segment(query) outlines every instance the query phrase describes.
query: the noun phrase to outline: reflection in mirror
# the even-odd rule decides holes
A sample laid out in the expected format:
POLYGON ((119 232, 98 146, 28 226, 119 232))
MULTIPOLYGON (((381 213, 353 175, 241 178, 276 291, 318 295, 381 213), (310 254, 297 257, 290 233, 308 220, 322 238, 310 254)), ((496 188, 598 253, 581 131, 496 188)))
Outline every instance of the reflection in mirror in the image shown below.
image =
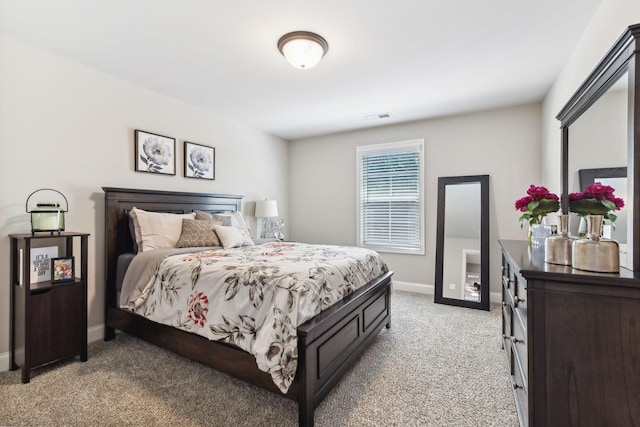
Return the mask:
POLYGON ((489 310, 488 261, 489 257, 488 240, 488 174, 479 176, 441 177, 438 181, 438 221, 436 257, 435 302, 489 310))
POLYGON ((627 235, 629 218, 627 213, 628 209, 626 205, 628 197, 627 186, 627 167, 614 167, 612 168, 606 168, 584 169, 579 170, 580 191, 583 191, 587 186, 597 182, 610 186, 614 188, 616 197, 621 197, 625 202, 625 207, 615 212, 617 217, 614 226, 606 221, 603 227, 603 237, 615 240, 619 243, 620 255, 620 265, 627 268, 627 235))
MULTIPOLYGON (((584 184, 580 179, 580 170, 611 170, 612 166, 627 165, 628 129, 628 72, 624 72, 612 87, 605 92, 569 127, 570 141, 569 145, 568 176, 569 193, 583 191, 585 187, 594 181, 584 184)), ((626 262, 627 220, 626 212, 620 211, 621 216, 616 221, 614 230, 609 223, 603 228, 603 236, 612 238, 618 242, 622 251, 620 259, 623 267, 626 262)), ((611 177, 606 174, 595 179, 616 189, 615 195, 627 201, 626 192, 627 184, 625 178, 611 177)), ((581 236, 581 227, 587 227, 575 214, 571 214, 570 225, 570 235, 581 236)))
POLYGON ((628 26, 560 111, 556 117, 561 123, 562 151, 562 212, 568 213, 568 194, 579 190, 577 172, 581 169, 595 169, 626 165, 628 173, 625 204, 627 212, 626 256, 621 256, 621 265, 634 272, 640 272, 640 250, 636 250, 640 245, 640 191, 637 187, 640 177, 640 57, 638 53, 640 44, 640 24, 628 26))

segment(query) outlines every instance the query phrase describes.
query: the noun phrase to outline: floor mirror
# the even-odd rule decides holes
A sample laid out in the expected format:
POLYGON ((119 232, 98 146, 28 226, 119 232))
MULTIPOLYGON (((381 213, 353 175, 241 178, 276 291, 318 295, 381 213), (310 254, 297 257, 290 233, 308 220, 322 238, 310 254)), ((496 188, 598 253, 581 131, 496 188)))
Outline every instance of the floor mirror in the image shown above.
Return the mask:
POLYGON ((479 309, 489 310, 489 175, 439 177, 438 184, 437 229, 435 283, 435 302, 439 303, 479 309))

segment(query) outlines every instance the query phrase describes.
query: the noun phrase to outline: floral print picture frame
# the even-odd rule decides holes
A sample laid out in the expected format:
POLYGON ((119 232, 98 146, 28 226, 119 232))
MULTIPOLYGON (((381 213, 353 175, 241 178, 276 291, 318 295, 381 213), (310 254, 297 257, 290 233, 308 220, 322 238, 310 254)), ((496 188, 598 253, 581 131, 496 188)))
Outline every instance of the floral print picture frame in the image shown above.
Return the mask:
POLYGON ((208 146, 185 141, 184 144, 184 177, 191 178, 215 180, 215 148, 208 146))
POLYGON ((141 172, 145 172, 172 175, 176 175, 176 159, 175 161, 176 142, 175 138, 160 135, 140 130, 135 130, 135 170, 141 172))

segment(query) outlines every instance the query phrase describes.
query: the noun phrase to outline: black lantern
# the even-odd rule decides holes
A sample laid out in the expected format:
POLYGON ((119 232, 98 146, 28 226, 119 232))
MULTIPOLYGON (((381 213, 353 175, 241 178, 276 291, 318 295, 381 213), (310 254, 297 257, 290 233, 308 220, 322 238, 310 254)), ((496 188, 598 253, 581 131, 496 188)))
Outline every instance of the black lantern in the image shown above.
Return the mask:
POLYGON ((32 234, 39 232, 49 232, 53 235, 54 231, 59 233, 65 230, 65 226, 64 213, 68 211, 68 203, 66 198, 60 191, 45 188, 37 190, 30 194, 26 202, 26 212, 31 213, 31 228, 32 234), (29 200, 37 193, 48 191, 58 193, 64 200, 64 210, 59 203, 54 201, 38 202, 35 207, 29 207, 29 200))

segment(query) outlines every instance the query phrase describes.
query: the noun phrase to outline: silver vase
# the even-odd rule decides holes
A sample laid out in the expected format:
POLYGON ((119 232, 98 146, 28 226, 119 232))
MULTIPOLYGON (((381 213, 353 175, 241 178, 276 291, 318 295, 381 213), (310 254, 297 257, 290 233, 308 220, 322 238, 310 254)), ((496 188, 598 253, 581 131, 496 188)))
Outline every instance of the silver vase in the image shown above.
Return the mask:
POLYGON ((550 236, 546 238, 545 249, 545 262, 555 264, 571 266, 572 262, 572 246, 574 239, 568 236, 570 216, 565 214, 558 214, 559 228, 559 234, 550 236))
POLYGON ((576 269, 596 272, 609 273, 615 273, 619 272, 619 244, 615 241, 601 238, 603 215, 586 215, 587 229, 587 237, 583 239, 578 239, 573 242, 572 247, 572 266, 576 269))

